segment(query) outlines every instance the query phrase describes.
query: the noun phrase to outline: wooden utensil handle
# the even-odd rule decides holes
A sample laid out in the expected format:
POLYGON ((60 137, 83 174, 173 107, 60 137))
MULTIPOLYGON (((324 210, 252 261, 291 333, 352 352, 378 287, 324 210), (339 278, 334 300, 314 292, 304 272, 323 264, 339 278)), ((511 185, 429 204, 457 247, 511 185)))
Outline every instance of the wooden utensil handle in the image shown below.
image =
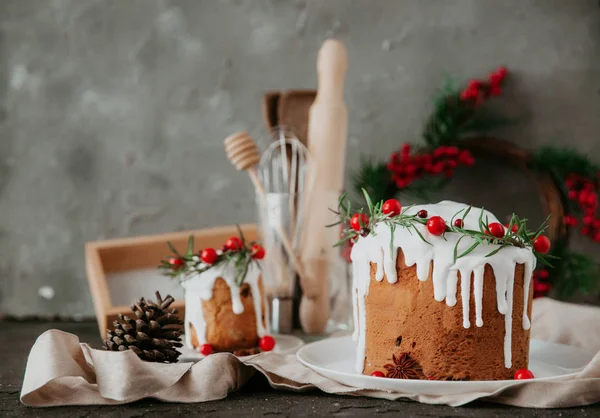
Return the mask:
POLYGON ((329 103, 336 102, 343 104, 343 89, 347 64, 347 55, 345 47, 340 41, 329 39, 324 43, 319 52, 317 60, 318 91, 316 100, 324 100, 329 103))

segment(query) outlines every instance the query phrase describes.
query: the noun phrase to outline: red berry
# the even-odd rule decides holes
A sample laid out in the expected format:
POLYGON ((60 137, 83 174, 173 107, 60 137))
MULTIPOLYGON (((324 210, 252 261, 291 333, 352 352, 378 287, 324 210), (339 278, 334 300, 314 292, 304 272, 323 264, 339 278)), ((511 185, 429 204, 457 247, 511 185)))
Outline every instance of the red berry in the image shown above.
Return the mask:
POLYGON ((563 218, 563 223, 568 226, 576 226, 577 224, 577 219, 574 217, 570 215, 565 215, 563 218))
POLYGON ((211 344, 203 344, 199 346, 199 351, 202 355, 207 356, 213 353, 213 348, 211 344))
POLYGON ((350 223, 351 227, 356 231, 360 231, 362 228, 367 226, 369 222, 369 216, 363 213, 357 213, 352 216, 350 223))
POLYGON ((472 157, 469 151, 466 150, 462 150, 459 155, 458 157, 458 161, 463 164, 467 164, 467 163, 472 157))
POLYGON ((478 90, 469 88, 466 88, 466 89, 462 91, 460 96, 461 100, 466 100, 475 98, 479 95, 478 90))
POLYGON ((453 146, 449 146, 448 148, 447 146, 447 154, 451 157, 455 157, 459 155, 460 151, 458 147, 453 146))
POLYGON ((454 226, 459 228, 463 228, 464 227, 464 223, 462 219, 456 219, 454 222, 454 226))
POLYGON ((591 229, 588 227, 584 227, 580 229, 582 230, 580 231, 582 235, 586 236, 590 234, 591 233, 591 229))
POLYGON ((438 162, 434 164, 433 164, 431 168, 431 173, 436 174, 437 174, 441 173, 444 169, 444 163, 442 162, 438 162))
POLYGON ((371 373, 371 376, 375 377, 379 377, 381 378, 385 376, 383 372, 379 371, 375 371, 371 373))
POLYGON ((201 251, 200 257, 202 261, 208 264, 212 264, 216 262, 218 258, 218 255, 215 249, 211 248, 207 248, 201 251))
POLYGON ((545 282, 541 282, 537 280, 534 280, 533 286, 534 288, 534 292, 540 294, 544 294, 548 293, 551 289, 551 285, 549 283, 545 282))
POLYGON ((409 184, 410 186, 411 181, 406 179, 400 179, 400 178, 396 180, 396 186, 400 189, 406 188, 409 184))
POLYGON ((490 74, 488 78, 490 83, 492 87, 496 87, 503 82, 504 78, 505 78, 507 73, 507 69, 504 67, 499 67, 498 69, 490 74))
POLYGON ((411 145, 408 143, 406 143, 402 145, 401 150, 402 154, 408 154, 410 153, 411 145))
POLYGON ((172 265, 175 269, 176 268, 183 265, 184 263, 184 261, 178 258, 172 257, 168 259, 168 263, 172 265))
POLYGON ((498 238, 502 238, 505 234, 504 226, 500 223, 494 222, 495 223, 490 223, 488 226, 489 231, 494 237, 498 238))
POLYGON ((482 82, 478 80, 474 79, 472 80, 470 80, 467 85, 467 89, 477 90, 482 87, 482 82))
POLYGON ((399 201, 395 199, 389 199, 384 202, 382 206, 382 212, 387 215, 391 215, 389 216, 392 217, 399 215, 401 213, 401 209, 402 207, 399 201))
POLYGON ((263 259, 265 255, 265 251, 264 247, 258 244, 254 244, 251 248, 251 252, 252 258, 257 259, 263 259))
POLYGON ((543 269, 538 272, 538 274, 539 278, 543 279, 547 279, 549 277, 549 273, 548 270, 544 269, 543 269))
POLYGON ((579 194, 579 192, 574 190, 570 190, 568 193, 568 198, 572 200, 576 200, 578 198, 579 194))
POLYGON ((242 248, 242 243, 241 238, 233 236, 235 237, 230 237, 225 243, 225 247, 229 250, 238 250, 242 248))
POLYGON ((595 242, 600 242, 600 232, 595 232, 592 238, 592 240, 595 242))
MULTIPOLYGON (((518 229, 518 226, 515 224, 513 224, 510 229, 512 233, 517 233, 518 229)), ((506 224, 504 225, 506 229, 509 229, 509 224, 506 224)))
POLYGON ((508 72, 507 68, 504 66, 500 66, 496 71, 496 75, 497 75, 502 79, 504 79, 506 76, 508 72))
POLYGON ((551 244, 549 238, 543 235, 539 235, 535 240, 533 244, 534 249, 535 251, 543 254, 548 252, 551 244))
POLYGON ((585 225, 589 225, 593 224, 594 218, 594 216, 592 215, 587 215, 583 217, 583 222, 585 225))
POLYGON ((514 379, 517 380, 531 379, 535 377, 534 376, 532 372, 530 370, 526 369, 519 369, 514 375, 514 379))
POLYGON ((259 340, 259 346, 262 351, 265 352, 272 351, 275 346, 276 343, 274 338, 270 336, 266 335, 259 340))
POLYGON ((575 185, 575 183, 574 179, 568 178, 569 179, 565 180, 565 186, 569 189, 573 189, 575 185))
POLYGON ((427 230, 433 235, 439 236, 443 234, 444 233, 446 228, 446 224, 443 218, 439 216, 432 216, 427 222, 427 230))
POLYGON ((425 210, 423 209, 418 211, 417 216, 420 218, 427 218, 428 214, 429 213, 425 210))

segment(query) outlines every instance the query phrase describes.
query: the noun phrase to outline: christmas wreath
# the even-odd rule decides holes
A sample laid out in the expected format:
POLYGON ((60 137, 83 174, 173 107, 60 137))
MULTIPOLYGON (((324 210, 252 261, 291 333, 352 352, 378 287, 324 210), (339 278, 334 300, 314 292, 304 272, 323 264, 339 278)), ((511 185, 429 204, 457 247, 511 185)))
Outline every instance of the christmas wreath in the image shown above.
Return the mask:
POLYGON ((568 250, 568 239, 570 228, 580 227, 580 234, 600 243, 600 218, 597 213, 600 182, 600 167, 573 149, 547 146, 531 152, 509 142, 487 136, 492 130, 509 122, 506 118, 493 112, 485 106, 488 101, 500 95, 508 74, 506 67, 500 67, 483 80, 470 80, 465 87, 449 81, 444 87, 435 101, 434 112, 426 122, 423 134, 423 144, 415 148, 408 143, 402 144, 397 152, 393 152, 387 161, 363 160, 358 171, 354 175, 353 187, 360 197, 365 190, 373 202, 384 201, 404 193, 423 199, 431 193, 444 187, 450 181, 457 166, 473 166, 479 157, 492 158, 507 163, 520 169, 536 181, 541 200, 549 217, 547 234, 554 243, 550 252, 551 264, 539 263, 533 277, 535 297, 550 295, 561 299, 567 299, 579 292, 586 293, 597 287, 598 264, 590 257, 568 250))

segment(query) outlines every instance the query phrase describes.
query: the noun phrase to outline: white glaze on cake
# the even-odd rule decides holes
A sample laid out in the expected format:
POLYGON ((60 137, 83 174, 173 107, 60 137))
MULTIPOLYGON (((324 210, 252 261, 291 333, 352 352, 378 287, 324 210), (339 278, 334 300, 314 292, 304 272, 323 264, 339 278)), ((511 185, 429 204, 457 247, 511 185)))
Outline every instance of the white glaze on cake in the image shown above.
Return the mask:
MULTIPOLYGON (((185 329, 185 342, 188 347, 193 348, 190 330, 190 324, 194 327, 200 345, 206 343, 206 325, 201 300, 207 301, 213 298, 213 288, 216 280, 221 277, 228 285, 231 293, 232 309, 235 314, 240 314, 244 312, 244 308, 240 294, 240 287, 234 281, 236 272, 234 263, 226 261, 201 273, 192 273, 181 283, 185 290, 185 305, 186 309, 184 325, 185 329)), ((247 283, 251 291, 255 311, 257 336, 262 337, 268 334, 268 330, 264 325, 262 321, 263 314, 262 309, 267 309, 267 304, 260 290, 258 283, 261 272, 256 262, 251 262, 243 283, 247 283)), ((264 317, 267 318, 267 312, 264 312, 264 317)))
MULTIPOLYGON (((473 280, 473 295, 475 299, 476 326, 483 327, 482 310, 482 303, 484 268, 487 263, 494 271, 498 311, 505 316, 504 364, 507 369, 512 366, 512 320, 514 277, 516 264, 524 264, 524 307, 522 324, 524 329, 529 329, 530 323, 527 312, 530 282, 536 259, 531 249, 511 246, 504 248, 490 257, 485 256, 500 246, 493 244, 482 244, 465 256, 454 261, 454 249, 457 242, 463 235, 456 233, 447 233, 443 236, 435 236, 429 233, 424 225, 417 224, 418 230, 431 245, 427 244, 412 230, 397 226, 393 234, 389 225, 380 222, 374 227, 374 232, 365 237, 360 237, 352 249, 353 275, 354 330, 353 338, 357 343, 357 352, 356 367, 358 374, 363 372, 365 353, 366 318, 365 299, 369 292, 370 280, 370 263, 375 263, 377 267, 375 279, 380 282, 385 276, 390 284, 397 281, 396 261, 398 249, 402 248, 406 265, 410 267, 416 264, 417 277, 421 281, 428 280, 430 263, 434 262, 432 275, 435 300, 439 302, 446 301, 447 306, 454 306, 457 302, 458 271, 461 278, 461 298, 463 309, 463 326, 468 329, 471 325, 469 319, 469 305, 471 294, 471 280, 473 280)), ((412 206, 402 213, 415 214, 422 209, 428 211, 428 217, 441 216, 449 225, 453 216, 461 210, 466 211, 469 206, 451 201, 444 201, 437 204, 412 206)), ((464 220, 464 229, 479 230, 479 217, 482 209, 472 208, 467 217, 456 216, 464 220)), ((465 237, 459 243, 458 254, 462 253, 475 242, 471 237, 465 237)), ((490 213, 485 210, 483 218, 490 223, 499 221, 490 213)))

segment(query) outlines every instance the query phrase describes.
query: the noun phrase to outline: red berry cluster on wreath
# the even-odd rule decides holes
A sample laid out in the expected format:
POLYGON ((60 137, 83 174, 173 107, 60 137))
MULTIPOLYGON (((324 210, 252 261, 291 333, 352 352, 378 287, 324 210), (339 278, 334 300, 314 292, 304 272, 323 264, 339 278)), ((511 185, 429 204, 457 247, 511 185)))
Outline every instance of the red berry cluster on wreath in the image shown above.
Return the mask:
MULTIPOLYGON (((597 184, 593 181, 578 174, 571 173, 565 181, 565 185, 568 191, 568 198, 576 202, 583 215, 583 226, 580 231, 583 236, 587 236, 591 238, 596 242, 600 242, 600 219, 596 214, 598 206, 598 195, 597 184)), ((563 219, 564 223, 569 226, 577 226, 578 222, 574 216, 570 215, 566 215, 563 219)))
POLYGON ((552 288, 551 284, 548 279, 549 279, 549 271, 545 269, 540 269, 533 272, 533 287, 534 293, 533 297, 536 298, 545 296, 549 293, 552 288))
POLYGON ((429 174, 443 174, 447 177, 451 177, 455 169, 460 165, 472 166, 475 161, 469 151, 460 149, 454 146, 441 146, 426 154, 411 154, 411 148, 410 144, 403 144, 400 153, 393 153, 387 166, 397 187, 401 189, 408 187, 417 179, 429 174))
POLYGON ((508 72, 506 67, 502 66, 490 74, 487 81, 474 79, 469 81, 466 88, 461 93, 459 98, 463 101, 469 101, 476 105, 478 105, 491 96, 498 96, 502 93, 501 86, 508 72))

